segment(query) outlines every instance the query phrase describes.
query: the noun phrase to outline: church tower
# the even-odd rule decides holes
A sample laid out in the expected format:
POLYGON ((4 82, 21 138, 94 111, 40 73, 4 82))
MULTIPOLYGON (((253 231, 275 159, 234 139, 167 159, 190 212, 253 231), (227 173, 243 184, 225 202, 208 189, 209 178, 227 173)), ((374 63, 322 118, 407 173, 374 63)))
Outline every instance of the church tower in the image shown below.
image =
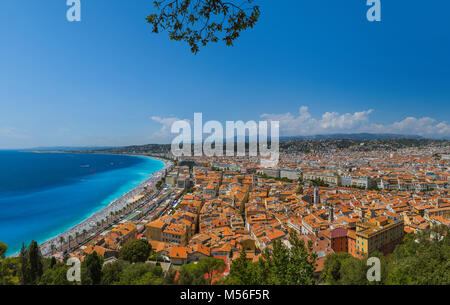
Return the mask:
POLYGON ((329 214, 329 218, 328 220, 330 224, 330 228, 333 229, 334 227, 333 228, 334 214, 334 208, 332 204, 330 207, 329 214))
POLYGON ((320 202, 319 192, 319 188, 316 186, 314 189, 314 205, 318 205, 320 202))

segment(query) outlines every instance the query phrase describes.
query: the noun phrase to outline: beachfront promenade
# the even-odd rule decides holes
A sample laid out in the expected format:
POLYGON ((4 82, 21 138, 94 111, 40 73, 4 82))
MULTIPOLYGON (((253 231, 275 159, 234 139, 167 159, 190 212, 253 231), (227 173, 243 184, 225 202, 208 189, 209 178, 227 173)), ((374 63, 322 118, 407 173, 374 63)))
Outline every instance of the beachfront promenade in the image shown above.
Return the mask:
POLYGON ((164 162, 164 167, 160 170, 154 173, 146 180, 136 187, 112 202, 106 207, 95 213, 72 228, 48 240, 40 245, 42 255, 46 257, 52 256, 56 252, 61 252, 66 251, 79 244, 86 242, 100 233, 116 221, 126 215, 131 213, 145 201, 147 201, 149 196, 155 196, 156 185, 160 180, 164 178, 164 174, 173 167, 173 163, 170 161, 152 157, 153 159, 157 159, 164 162))

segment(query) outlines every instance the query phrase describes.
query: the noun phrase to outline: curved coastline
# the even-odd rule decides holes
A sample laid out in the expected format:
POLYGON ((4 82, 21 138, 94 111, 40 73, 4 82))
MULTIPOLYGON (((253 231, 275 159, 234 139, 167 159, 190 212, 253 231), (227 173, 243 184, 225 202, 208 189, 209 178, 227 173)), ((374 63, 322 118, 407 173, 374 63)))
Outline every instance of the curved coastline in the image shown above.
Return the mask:
MULTIPOLYGON (((41 251, 43 256, 48 256, 53 252, 51 245, 57 247, 61 246, 60 240, 62 236, 66 243, 70 235, 74 237, 77 232, 81 235, 82 231, 91 232, 96 228, 98 222, 110 215, 110 213, 118 211, 126 206, 129 200, 143 192, 145 187, 154 186, 161 178, 165 170, 172 166, 172 162, 161 158, 143 155, 126 154, 121 154, 119 155, 140 158, 147 158, 159 161, 162 163, 162 168, 157 171, 150 174, 150 176, 136 186, 129 190, 125 193, 114 199, 105 206, 102 207, 98 210, 88 214, 83 220, 73 225, 68 229, 53 236, 40 244, 41 251)), ((112 155, 110 154, 103 154, 99 153, 98 155, 112 155)), ((16 256, 19 254, 16 253, 10 256, 16 256)))

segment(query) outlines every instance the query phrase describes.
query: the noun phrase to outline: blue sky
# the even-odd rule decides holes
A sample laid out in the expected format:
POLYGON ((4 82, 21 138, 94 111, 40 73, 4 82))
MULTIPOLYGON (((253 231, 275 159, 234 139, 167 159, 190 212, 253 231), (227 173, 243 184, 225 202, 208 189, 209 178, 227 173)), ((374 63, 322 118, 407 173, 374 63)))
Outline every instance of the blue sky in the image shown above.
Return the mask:
POLYGON ((170 41, 166 33, 154 35, 144 18, 153 11, 151 0, 82 0, 82 22, 69 23, 66 19, 66 0, 1 0, 0 8, 0 148, 15 148, 41 146, 119 145, 169 142, 170 123, 177 119, 193 119, 193 112, 202 112, 204 120, 242 120, 279 119, 282 135, 372 131, 450 137, 450 5, 449 1, 382 0, 382 23, 367 22, 365 0, 350 0, 344 1, 260 0, 262 15, 254 30, 246 31, 231 49, 221 43, 203 48, 198 55, 193 55, 186 44, 170 41))

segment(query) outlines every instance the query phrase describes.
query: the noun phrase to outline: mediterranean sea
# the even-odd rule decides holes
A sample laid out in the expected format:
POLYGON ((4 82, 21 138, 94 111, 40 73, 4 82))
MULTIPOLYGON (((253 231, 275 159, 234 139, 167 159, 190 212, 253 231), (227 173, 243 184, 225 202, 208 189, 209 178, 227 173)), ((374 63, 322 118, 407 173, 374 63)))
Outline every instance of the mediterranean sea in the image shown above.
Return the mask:
POLYGON ((160 170, 165 166, 163 162, 145 157, 118 155, 55 153, 39 153, 15 151, 0 151, 0 241, 8 245, 7 255, 12 255, 19 252, 23 242, 27 247, 32 240, 41 243, 69 229, 108 205, 113 201, 148 179, 151 174, 160 170))

